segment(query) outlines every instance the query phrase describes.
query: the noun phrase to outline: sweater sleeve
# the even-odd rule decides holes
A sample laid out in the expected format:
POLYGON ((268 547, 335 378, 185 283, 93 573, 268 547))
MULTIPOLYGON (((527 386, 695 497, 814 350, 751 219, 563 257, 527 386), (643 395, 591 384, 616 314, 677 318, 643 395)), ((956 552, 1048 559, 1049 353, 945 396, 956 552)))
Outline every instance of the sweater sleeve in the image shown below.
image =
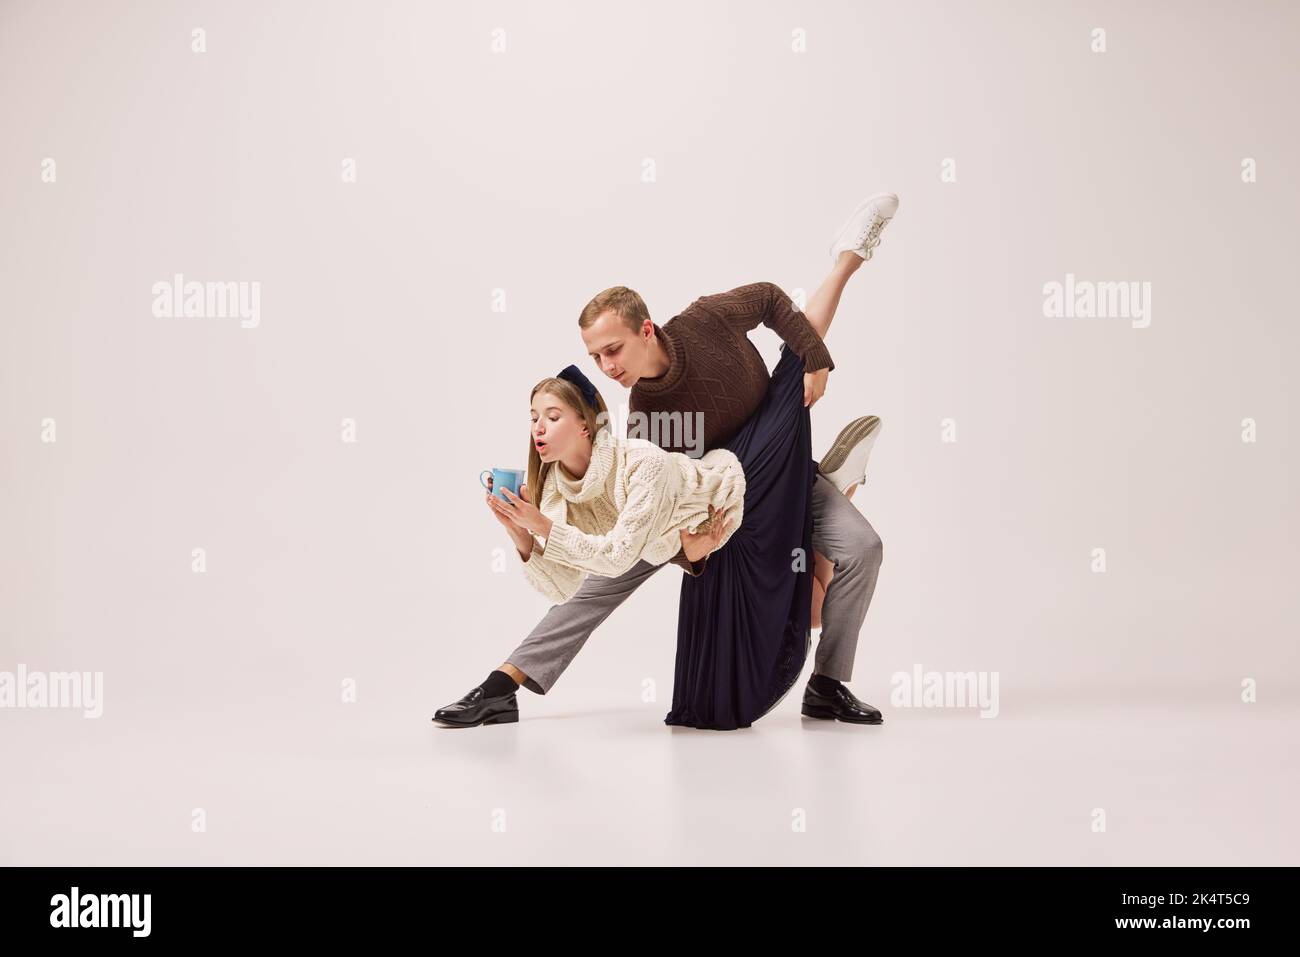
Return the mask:
POLYGON ((548 599, 558 604, 566 602, 577 592, 586 576, 582 571, 554 561, 548 558, 541 543, 534 537, 533 547, 528 560, 522 563, 523 572, 529 583, 548 599))
POLYGON ((601 576, 616 577, 628 571, 642 558, 647 545, 667 524, 671 505, 667 492, 669 477, 666 454, 644 459, 628 472, 628 497, 613 528, 606 534, 590 534, 564 522, 554 521, 547 541, 546 552, 549 559, 601 576))
POLYGON ((681 568, 685 572, 693 577, 698 577, 704 573, 708 558, 707 554, 703 559, 693 563, 686 557, 685 552, 683 548, 679 548, 678 552, 669 562, 681 568))
POLYGON ((824 342, 802 312, 795 307, 792 300, 780 287, 770 282, 758 282, 735 288, 727 292, 701 297, 696 304, 715 316, 742 335, 762 324, 773 330, 804 362, 806 371, 833 370, 834 364, 824 342))

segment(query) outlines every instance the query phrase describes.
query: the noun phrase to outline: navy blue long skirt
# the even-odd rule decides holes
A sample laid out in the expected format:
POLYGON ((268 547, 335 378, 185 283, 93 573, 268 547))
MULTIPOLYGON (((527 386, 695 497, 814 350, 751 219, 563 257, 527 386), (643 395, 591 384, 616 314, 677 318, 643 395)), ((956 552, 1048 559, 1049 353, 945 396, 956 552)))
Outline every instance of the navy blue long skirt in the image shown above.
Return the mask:
POLYGON ((782 698, 801 674, 811 641, 810 620, 812 592, 812 492, 817 464, 811 458, 810 411, 803 406, 804 361, 784 345, 763 402, 734 438, 722 446, 737 455, 745 472, 744 519, 723 548, 710 555, 703 575, 682 577, 672 708, 664 723, 721 731, 748 727, 782 698))

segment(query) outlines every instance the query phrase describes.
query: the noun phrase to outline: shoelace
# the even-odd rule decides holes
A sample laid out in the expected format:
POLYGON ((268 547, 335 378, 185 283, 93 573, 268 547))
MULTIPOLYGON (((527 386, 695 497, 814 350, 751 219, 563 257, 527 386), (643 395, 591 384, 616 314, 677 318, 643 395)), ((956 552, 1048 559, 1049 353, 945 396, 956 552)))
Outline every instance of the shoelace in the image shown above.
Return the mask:
POLYGON ((874 215, 870 226, 859 233, 855 246, 862 249, 866 254, 864 258, 869 259, 873 250, 879 245, 881 231, 888 220, 874 215))

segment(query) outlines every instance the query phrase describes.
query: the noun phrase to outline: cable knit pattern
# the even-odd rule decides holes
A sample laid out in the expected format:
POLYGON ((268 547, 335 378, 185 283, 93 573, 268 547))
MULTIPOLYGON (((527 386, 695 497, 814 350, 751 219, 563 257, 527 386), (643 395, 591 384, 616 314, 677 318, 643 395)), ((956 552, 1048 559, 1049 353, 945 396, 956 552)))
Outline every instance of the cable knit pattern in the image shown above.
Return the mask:
POLYGON ((824 341, 786 293, 776 284, 769 282, 757 282, 735 288, 727 292, 703 297, 697 300, 691 308, 709 313, 743 335, 761 324, 768 326, 803 360, 806 373, 825 368, 833 372, 834 366, 824 341))
POLYGON ((531 556, 522 566, 529 582, 548 598, 560 604, 576 593, 587 573, 616 578, 643 559, 658 566, 671 560, 680 550, 680 530, 695 532, 708 520, 708 507, 727 509, 730 528, 718 546, 725 545, 743 520, 745 478, 737 456, 721 448, 696 459, 665 451, 642 438, 616 442, 607 429, 601 429, 593 446, 591 463, 582 479, 573 479, 558 463, 548 471, 539 508, 554 524, 544 544, 535 537, 531 556))
MULTIPOLYGON (((795 308, 788 295, 772 282, 757 282, 698 299, 656 331, 670 359, 669 370, 659 378, 641 378, 631 390, 628 409, 632 412, 702 414, 703 449, 714 449, 732 438, 760 405, 767 390, 770 375, 761 356, 746 334, 760 324, 770 327, 804 362, 806 371, 835 368, 825 344, 802 313, 795 308)), ((664 446, 668 451, 687 452, 685 441, 664 446)))

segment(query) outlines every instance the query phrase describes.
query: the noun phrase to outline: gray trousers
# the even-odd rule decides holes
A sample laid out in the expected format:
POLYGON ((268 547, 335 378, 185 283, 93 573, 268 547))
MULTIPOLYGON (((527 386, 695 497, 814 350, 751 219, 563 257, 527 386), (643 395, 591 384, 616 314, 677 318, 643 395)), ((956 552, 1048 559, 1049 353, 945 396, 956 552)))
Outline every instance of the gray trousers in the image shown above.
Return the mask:
MULTIPOLYGON (((882 540, 861 512, 824 476, 817 474, 813 489, 813 549, 834 563, 834 572, 822 606, 822 631, 815 655, 814 672, 843 682, 850 680, 858 638, 876 585, 883 554, 882 540)), ((666 565, 652 565, 643 560, 622 575, 612 578, 589 575, 569 601, 551 607, 538 625, 506 661, 527 675, 523 686, 540 695, 548 692, 583 646, 594 630, 644 582, 666 565)))

